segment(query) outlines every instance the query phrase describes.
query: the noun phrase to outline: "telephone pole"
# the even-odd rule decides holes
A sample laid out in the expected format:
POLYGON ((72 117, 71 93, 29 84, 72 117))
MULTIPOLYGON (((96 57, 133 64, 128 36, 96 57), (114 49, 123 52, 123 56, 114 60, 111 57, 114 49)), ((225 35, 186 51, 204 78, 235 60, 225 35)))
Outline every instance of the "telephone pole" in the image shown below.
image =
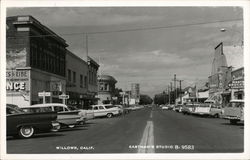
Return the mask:
POLYGON ((169 100, 168 102, 170 105, 170 86, 168 84, 168 96, 169 100))
POLYGON ((179 97, 180 95, 180 101, 182 105, 182 93, 181 82, 185 80, 175 80, 179 82, 180 86, 180 92, 179 97))
POLYGON ((174 105, 176 102, 175 101, 177 97, 176 83, 176 74, 174 74, 174 79, 171 80, 174 81, 174 105))
POLYGON ((171 88, 170 93, 170 103, 171 105, 171 100, 172 88, 172 82, 170 82, 170 88, 171 86, 170 90, 171 88))

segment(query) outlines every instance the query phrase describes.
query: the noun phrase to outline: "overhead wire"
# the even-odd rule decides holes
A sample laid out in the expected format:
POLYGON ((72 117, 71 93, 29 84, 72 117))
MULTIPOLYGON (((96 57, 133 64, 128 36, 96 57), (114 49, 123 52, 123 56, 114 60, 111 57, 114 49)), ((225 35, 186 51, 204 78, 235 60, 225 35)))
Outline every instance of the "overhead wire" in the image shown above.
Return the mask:
POLYGON ((55 37, 60 35, 61 36, 79 35, 92 35, 99 34, 116 33, 127 32, 138 31, 153 30, 162 29, 175 28, 182 27, 193 26, 202 25, 218 23, 230 22, 241 21, 244 19, 231 19, 227 20, 222 20, 207 22, 199 22, 195 23, 181 24, 173 25, 163 26, 149 27, 139 28, 123 29, 117 30, 105 31, 87 32, 72 33, 56 34, 46 34, 42 35, 24 36, 7 36, 7 38, 27 37, 55 37))

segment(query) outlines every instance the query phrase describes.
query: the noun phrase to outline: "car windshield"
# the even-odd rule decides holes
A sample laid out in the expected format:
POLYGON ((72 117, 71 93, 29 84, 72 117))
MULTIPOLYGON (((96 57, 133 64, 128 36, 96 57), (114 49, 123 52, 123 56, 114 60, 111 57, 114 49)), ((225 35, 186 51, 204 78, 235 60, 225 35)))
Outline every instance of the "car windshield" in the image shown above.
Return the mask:
POLYGON ((199 107, 210 107, 210 105, 208 104, 200 104, 199 107))
POLYGON ((21 109, 15 106, 15 107, 8 105, 7 104, 6 113, 7 114, 14 114, 23 113, 25 112, 21 109))
POLYGON ((241 108, 245 107, 244 106, 244 103, 242 102, 233 102, 229 103, 227 107, 241 108))
POLYGON ((68 105, 68 108, 71 110, 78 110, 78 108, 77 107, 68 105))
POLYGON ((107 109, 112 108, 115 106, 109 105, 104 107, 107 109))

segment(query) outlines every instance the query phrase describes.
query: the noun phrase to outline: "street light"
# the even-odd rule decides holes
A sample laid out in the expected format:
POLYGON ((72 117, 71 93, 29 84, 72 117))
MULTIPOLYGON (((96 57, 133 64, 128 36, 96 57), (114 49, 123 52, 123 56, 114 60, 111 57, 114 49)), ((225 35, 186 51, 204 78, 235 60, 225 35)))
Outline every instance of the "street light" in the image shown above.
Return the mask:
POLYGON ((221 28, 220 30, 221 32, 225 32, 227 30, 225 28, 221 28))
MULTIPOLYGON (((241 42, 241 46, 242 48, 244 44, 243 35, 242 35, 241 42)), ((226 28, 221 28, 220 31, 222 32, 226 32, 227 31, 226 28)), ((236 30, 233 31, 236 32, 240 34, 242 34, 241 32, 240 32, 236 30)))

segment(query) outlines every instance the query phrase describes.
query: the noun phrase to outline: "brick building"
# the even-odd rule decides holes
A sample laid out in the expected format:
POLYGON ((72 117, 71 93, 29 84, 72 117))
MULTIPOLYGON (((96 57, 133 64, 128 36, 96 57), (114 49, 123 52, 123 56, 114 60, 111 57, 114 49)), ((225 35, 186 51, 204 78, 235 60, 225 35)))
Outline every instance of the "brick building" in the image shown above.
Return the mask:
POLYGON ((42 102, 42 97, 38 97, 38 92, 46 91, 47 92, 51 92, 51 96, 46 97, 46 102, 62 102, 57 96, 66 91, 65 69, 66 65, 65 58, 67 45, 64 39, 59 36, 31 16, 14 16, 12 17, 7 17, 6 24, 7 22, 6 43, 7 75, 6 79, 7 83, 6 90, 7 88, 7 103, 11 103, 21 105, 28 105, 42 102), (22 86, 20 87, 13 87, 15 86, 22 86))

